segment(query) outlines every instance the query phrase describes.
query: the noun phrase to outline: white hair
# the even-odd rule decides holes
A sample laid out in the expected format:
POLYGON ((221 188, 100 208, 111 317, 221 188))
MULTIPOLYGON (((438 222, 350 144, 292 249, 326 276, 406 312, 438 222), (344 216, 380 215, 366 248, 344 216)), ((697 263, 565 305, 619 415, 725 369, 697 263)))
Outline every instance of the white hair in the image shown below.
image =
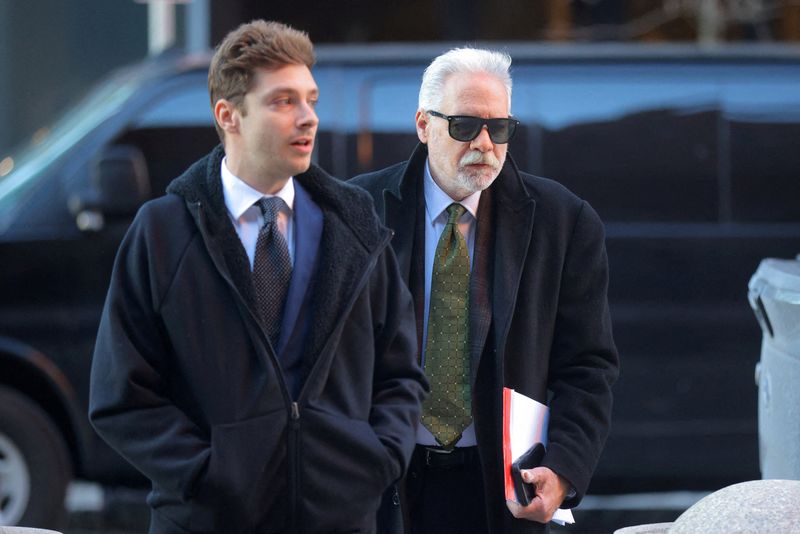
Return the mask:
POLYGON ((419 108, 425 110, 435 110, 440 107, 445 83, 448 77, 453 74, 466 72, 471 73, 485 73, 495 77, 505 85, 510 109, 512 89, 512 81, 510 73, 511 57, 505 52, 465 47, 453 49, 435 58, 431 64, 424 71, 420 88, 418 104, 419 108))

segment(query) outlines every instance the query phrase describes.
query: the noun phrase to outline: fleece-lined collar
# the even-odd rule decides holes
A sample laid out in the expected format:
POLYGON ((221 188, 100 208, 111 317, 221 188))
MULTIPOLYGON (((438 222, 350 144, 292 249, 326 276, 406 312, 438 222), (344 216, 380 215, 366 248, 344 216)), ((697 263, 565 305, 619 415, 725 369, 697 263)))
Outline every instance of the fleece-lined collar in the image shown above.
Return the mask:
MULTIPOLYGON (((333 178, 320 168, 312 164, 308 171, 295 177, 320 207, 325 214, 333 216, 351 230, 354 235, 366 250, 371 251, 382 242, 385 231, 375 216, 371 200, 365 192, 359 188, 333 178)), ((218 219, 223 217, 226 210, 220 174, 221 162, 225 155, 223 147, 219 145, 208 155, 195 163, 182 175, 174 180, 167 188, 167 192, 183 197, 189 202, 200 202, 218 219)))

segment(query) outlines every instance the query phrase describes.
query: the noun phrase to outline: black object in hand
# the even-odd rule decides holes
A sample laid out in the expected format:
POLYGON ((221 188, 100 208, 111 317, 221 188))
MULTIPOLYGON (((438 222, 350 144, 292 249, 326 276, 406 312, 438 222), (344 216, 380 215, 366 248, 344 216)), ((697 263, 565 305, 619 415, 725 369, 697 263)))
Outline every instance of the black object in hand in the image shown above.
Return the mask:
POLYGON ((515 461, 512 463, 511 470, 512 477, 518 502, 523 506, 527 506, 535 496, 535 489, 534 485, 523 482, 522 476, 520 470, 523 469, 531 469, 540 465, 545 453, 545 449, 542 443, 536 443, 515 461))

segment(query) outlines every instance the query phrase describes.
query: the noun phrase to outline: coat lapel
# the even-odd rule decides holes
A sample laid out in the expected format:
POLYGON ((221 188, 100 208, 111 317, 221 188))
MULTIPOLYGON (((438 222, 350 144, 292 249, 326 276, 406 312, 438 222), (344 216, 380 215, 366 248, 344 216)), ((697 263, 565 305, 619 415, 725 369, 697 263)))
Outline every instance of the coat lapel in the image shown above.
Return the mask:
POLYGON ((425 202, 422 187, 422 180, 427 152, 425 145, 419 145, 412 155, 394 188, 388 188, 383 191, 385 214, 384 224, 389 228, 398 229, 394 234, 392 245, 396 255, 401 275, 412 293, 414 304, 418 346, 418 354, 422 354, 424 310, 424 258, 425 242, 424 219, 425 202))
POLYGON ((495 346, 501 354, 513 314, 523 269, 529 249, 534 221, 535 202, 524 186, 515 163, 509 154, 501 174, 492 186, 495 207, 494 244, 494 265, 492 295, 495 346))
POLYGON ((474 386, 481 356, 483 352, 487 334, 492 320, 491 287, 493 264, 492 260, 494 253, 493 249, 494 221, 493 217, 494 207, 492 190, 490 188, 481 194, 477 215, 478 216, 473 253, 473 261, 470 279, 469 329, 469 340, 471 367, 471 382, 474 386))
MULTIPOLYGON (((416 195, 399 197, 389 190, 384 190, 384 196, 386 215, 385 225, 390 228, 414 228, 416 216, 415 201, 416 195)), ((404 281, 409 285, 412 260, 412 253, 414 246, 414 232, 399 231, 395 233, 392 239, 392 245, 396 255, 401 275, 404 281)))
MULTIPOLYGON (((387 227, 400 230, 395 232, 392 242, 392 246, 396 254, 401 274, 408 285, 411 285, 412 265, 412 259, 415 246, 416 230, 419 219, 419 207, 424 207, 424 197, 422 191, 422 179, 427 153, 426 146, 420 144, 413 153, 406 166, 403 170, 397 183, 390 188, 384 189, 383 195, 385 214, 384 223, 387 227), (414 231, 406 230, 414 227, 414 231)), ((424 250, 424 243, 420 246, 424 250)))

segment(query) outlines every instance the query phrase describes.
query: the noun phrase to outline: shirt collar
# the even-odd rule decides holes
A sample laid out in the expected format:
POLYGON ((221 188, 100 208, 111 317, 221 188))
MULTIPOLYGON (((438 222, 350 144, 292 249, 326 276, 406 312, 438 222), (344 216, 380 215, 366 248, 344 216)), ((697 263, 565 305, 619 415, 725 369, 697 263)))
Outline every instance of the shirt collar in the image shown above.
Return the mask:
POLYGON ((438 184, 434 181, 430 172, 428 160, 426 160, 424 174, 424 193, 426 204, 426 209, 431 221, 435 221, 447 208, 452 202, 457 202, 464 206, 474 219, 477 219, 477 212, 481 191, 477 191, 459 201, 454 200, 438 186, 438 184))
POLYGON ((238 220, 244 213, 248 209, 262 197, 268 198, 274 196, 282 198, 291 211, 293 208, 293 204, 295 196, 295 191, 293 183, 293 177, 290 177, 283 188, 274 195, 264 194, 255 189, 233 174, 228 168, 226 162, 228 158, 223 158, 221 165, 221 176, 225 203, 228 210, 234 219, 238 220))

